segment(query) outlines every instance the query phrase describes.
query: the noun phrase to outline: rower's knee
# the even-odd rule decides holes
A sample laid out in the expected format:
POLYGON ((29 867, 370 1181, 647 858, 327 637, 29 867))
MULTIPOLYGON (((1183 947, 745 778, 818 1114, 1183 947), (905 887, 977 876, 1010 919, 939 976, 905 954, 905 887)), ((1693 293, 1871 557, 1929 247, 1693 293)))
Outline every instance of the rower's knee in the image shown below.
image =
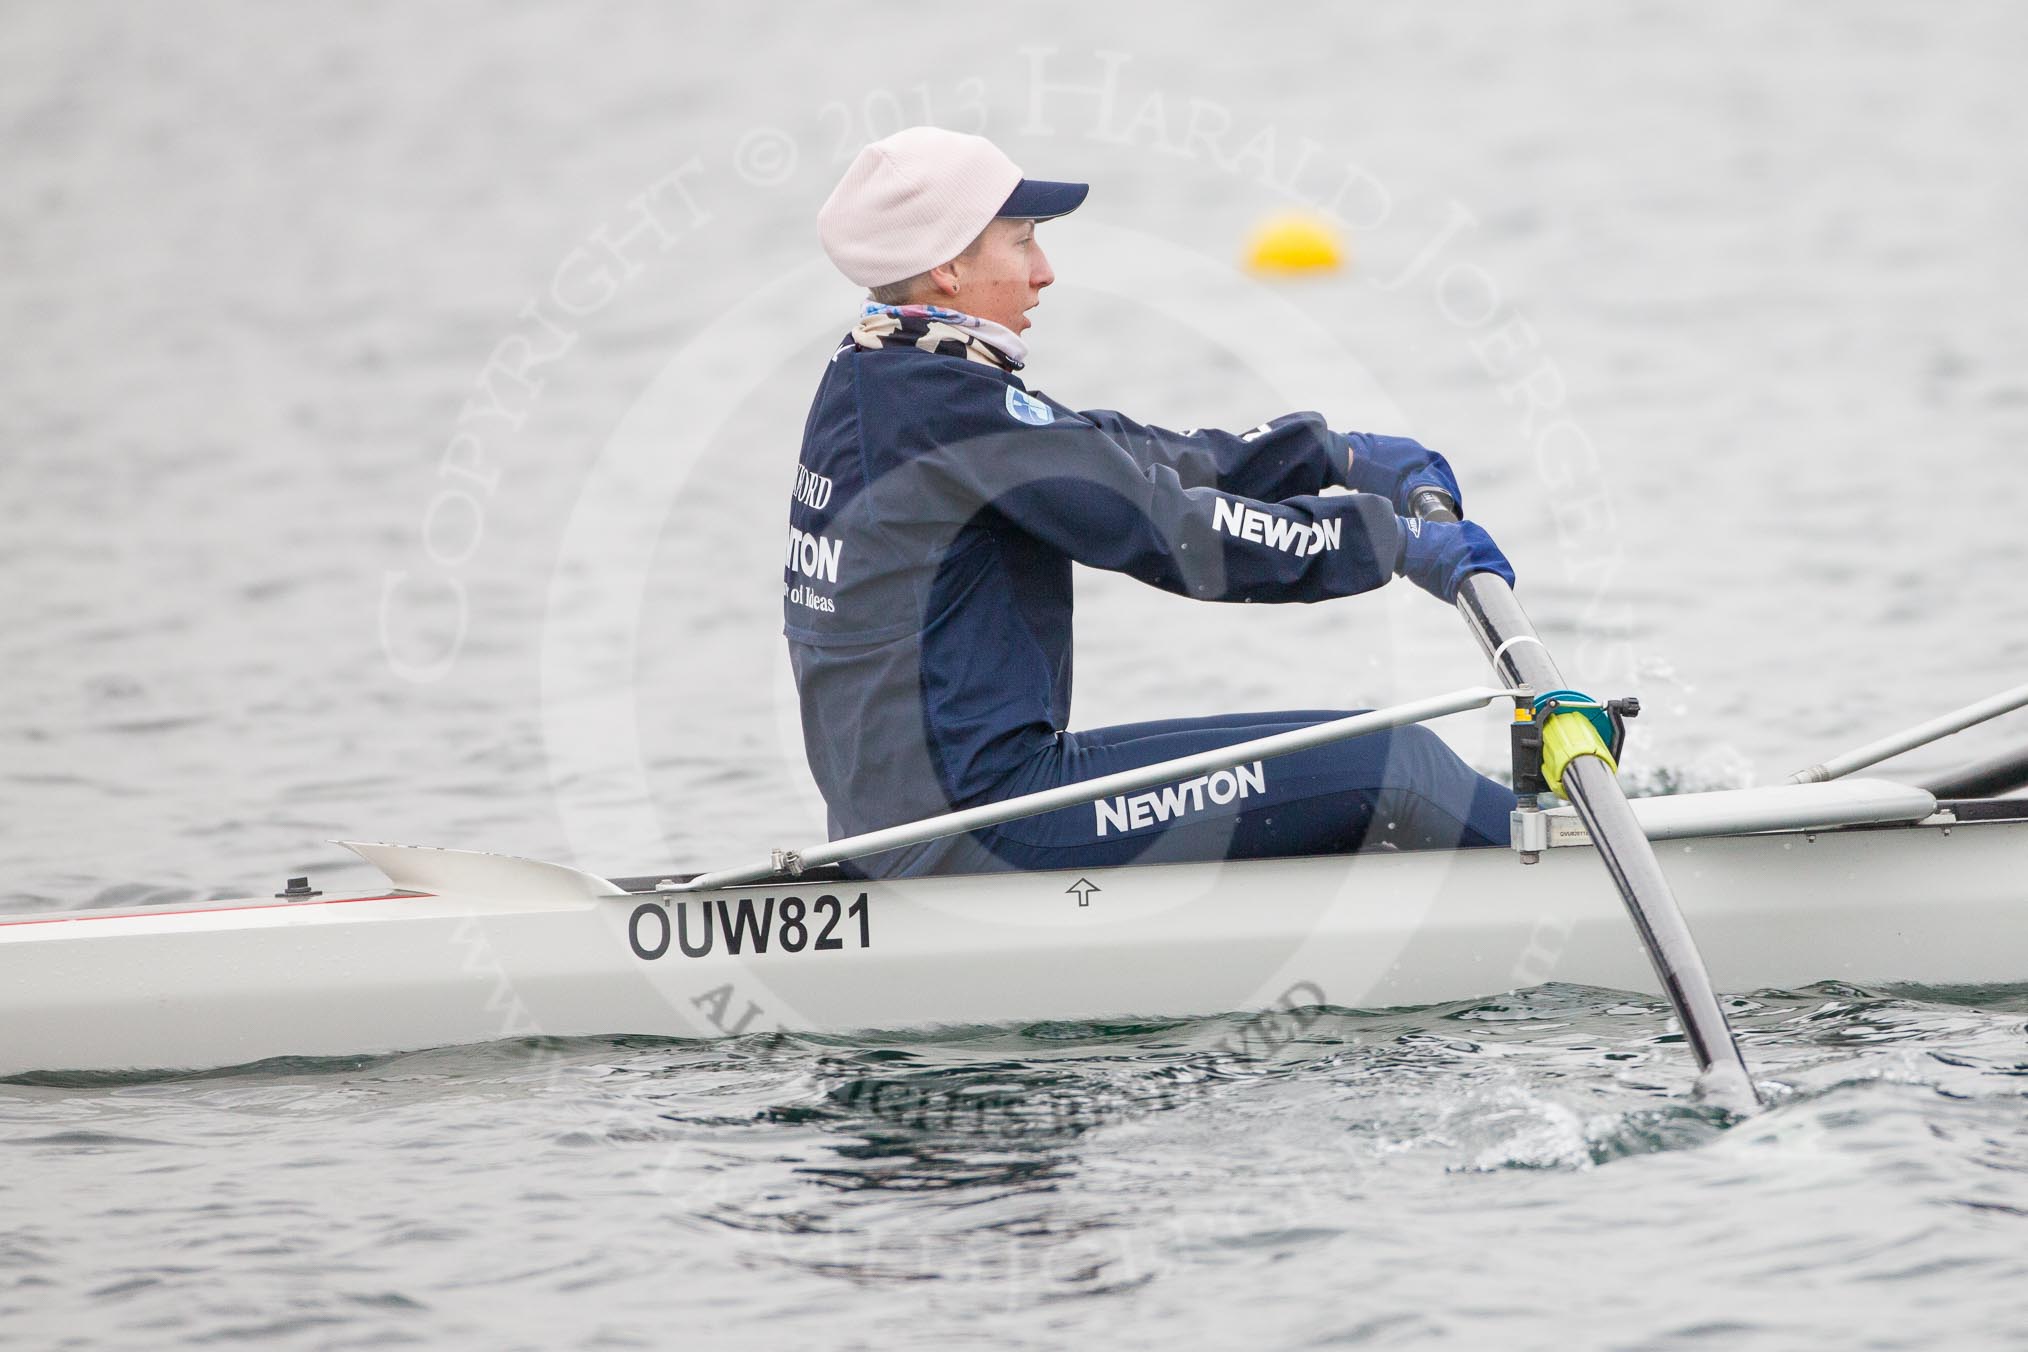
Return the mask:
POLYGON ((1434 779, 1472 777, 1477 775, 1441 737, 1423 725, 1409 725, 1394 731, 1389 757, 1390 769, 1394 771, 1390 778, 1410 784, 1428 784, 1434 779))

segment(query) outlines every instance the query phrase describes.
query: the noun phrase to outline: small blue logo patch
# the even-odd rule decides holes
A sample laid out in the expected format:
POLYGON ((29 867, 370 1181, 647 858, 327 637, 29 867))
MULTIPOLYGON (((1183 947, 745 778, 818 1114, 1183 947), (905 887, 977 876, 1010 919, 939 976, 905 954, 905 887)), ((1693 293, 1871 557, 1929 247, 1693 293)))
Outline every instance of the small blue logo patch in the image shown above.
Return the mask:
POLYGON ((1028 425, 1039 426, 1050 424, 1054 419, 1054 411, 1048 404, 1027 394, 1010 384, 1006 388, 1006 407, 1009 414, 1019 421, 1028 425))

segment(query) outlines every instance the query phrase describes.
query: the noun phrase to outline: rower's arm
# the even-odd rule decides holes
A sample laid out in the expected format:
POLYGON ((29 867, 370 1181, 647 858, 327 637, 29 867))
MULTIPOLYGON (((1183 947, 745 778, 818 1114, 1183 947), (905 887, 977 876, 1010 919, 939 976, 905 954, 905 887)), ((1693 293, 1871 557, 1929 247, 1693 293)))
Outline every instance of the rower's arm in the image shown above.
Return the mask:
POLYGON ((931 510, 956 522, 989 510, 1032 538, 1082 564, 1127 574, 1171 592, 1206 601, 1312 602, 1371 590, 1393 578, 1403 550, 1404 528, 1387 501, 1371 494, 1298 495, 1274 502, 1187 483, 1168 463, 1143 465, 1103 427, 1079 414, 1062 411, 1039 423, 1009 415, 1003 384, 954 366, 939 373, 935 401, 952 418, 912 466, 924 479, 892 486, 895 510, 931 510))
POLYGON ((1077 414, 1106 433, 1143 468, 1167 466, 1186 488, 1215 488, 1245 497, 1274 502, 1301 495, 1315 494, 1330 486, 1347 487, 1351 449, 1346 436, 1330 429, 1321 413, 1292 412, 1239 433, 1205 427, 1180 431, 1139 423, 1113 410, 1095 409, 1077 414))

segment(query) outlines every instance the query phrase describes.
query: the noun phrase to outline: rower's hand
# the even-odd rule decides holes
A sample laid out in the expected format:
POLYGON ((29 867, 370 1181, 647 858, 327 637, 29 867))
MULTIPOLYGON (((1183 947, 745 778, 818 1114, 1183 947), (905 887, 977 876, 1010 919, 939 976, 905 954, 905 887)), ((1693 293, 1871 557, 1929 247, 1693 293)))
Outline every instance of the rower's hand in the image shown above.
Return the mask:
POLYGON ((1436 522, 1407 517, 1401 520, 1403 550, 1396 571, 1446 603, 1454 603, 1461 584, 1473 573, 1486 572, 1501 577, 1512 587, 1515 579, 1513 568, 1488 533, 1474 522, 1436 522))
POLYGON ((1351 449, 1346 486, 1352 490, 1377 494, 1389 499, 1398 516, 1414 517, 1413 496, 1423 488, 1435 488, 1446 494, 1462 516, 1462 497, 1454 474, 1443 456, 1412 439, 1357 433, 1346 433, 1351 449))

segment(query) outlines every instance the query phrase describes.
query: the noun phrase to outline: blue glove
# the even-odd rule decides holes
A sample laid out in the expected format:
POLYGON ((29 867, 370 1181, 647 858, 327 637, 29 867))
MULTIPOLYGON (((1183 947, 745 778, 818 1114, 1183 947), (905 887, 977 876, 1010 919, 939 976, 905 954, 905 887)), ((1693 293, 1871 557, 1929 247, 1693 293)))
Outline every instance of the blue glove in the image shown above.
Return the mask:
POLYGON ((1355 432, 1345 434, 1351 448, 1346 487, 1354 491, 1373 493, 1388 498, 1399 516, 1414 517, 1413 494, 1421 488, 1434 487, 1448 495, 1462 517, 1463 504, 1456 478, 1444 457, 1409 438, 1381 436, 1355 432))
POLYGON ((1484 572, 1501 577, 1512 587, 1515 578, 1512 567, 1485 529, 1470 521, 1451 523, 1402 518, 1401 522, 1402 550, 1396 573, 1407 576, 1413 583, 1448 603, 1454 603, 1460 586, 1470 574, 1484 572))

